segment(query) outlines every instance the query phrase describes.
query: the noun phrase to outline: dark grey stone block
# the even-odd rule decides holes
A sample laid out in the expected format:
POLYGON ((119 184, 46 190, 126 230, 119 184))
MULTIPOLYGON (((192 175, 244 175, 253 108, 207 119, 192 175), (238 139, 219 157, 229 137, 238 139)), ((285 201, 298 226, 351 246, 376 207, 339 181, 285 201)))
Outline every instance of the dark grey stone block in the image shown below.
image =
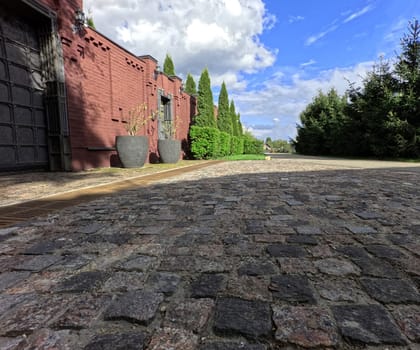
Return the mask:
POLYGON ((220 334, 237 334, 253 339, 264 336, 269 336, 272 330, 271 309, 268 303, 260 301, 250 301, 237 298, 230 298, 229 297, 219 299, 216 304, 214 323, 214 331, 220 334))
POLYGON ((420 303, 420 295, 412 284, 400 279, 392 279, 370 278, 361 278, 361 283, 369 295, 379 301, 386 303, 420 303))
POLYGON ((307 278, 302 276, 296 275, 280 275, 271 278, 271 282, 269 286, 273 296, 281 301, 296 303, 301 303, 316 304, 316 300, 309 282, 307 278))
POLYGON ((105 312, 104 315, 105 320, 125 320, 130 322, 148 325, 154 318, 160 304, 164 299, 163 295, 164 294, 146 291, 130 291, 120 296, 114 300, 105 312))
POLYGON ((342 305, 338 306, 333 306, 332 310, 340 331, 343 337, 353 343, 371 344, 373 345, 386 344, 405 345, 406 342, 398 329, 384 308, 379 305, 342 305))

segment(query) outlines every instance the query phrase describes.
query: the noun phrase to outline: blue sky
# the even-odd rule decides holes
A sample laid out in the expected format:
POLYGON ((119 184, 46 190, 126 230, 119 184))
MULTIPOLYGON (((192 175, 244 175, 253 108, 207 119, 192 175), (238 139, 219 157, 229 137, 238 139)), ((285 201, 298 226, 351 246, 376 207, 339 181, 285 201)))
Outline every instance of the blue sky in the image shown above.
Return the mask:
POLYGON ((191 72, 197 81, 203 68, 208 67, 211 76, 216 104, 221 81, 226 81, 229 97, 233 98, 245 127, 259 138, 286 139, 295 137, 299 114, 317 93, 321 89, 325 91, 333 87, 343 94, 348 85, 346 79, 358 83, 381 55, 388 59, 395 59, 395 52, 399 50, 399 40, 406 31, 409 19, 420 18, 420 0, 198 0, 188 3, 183 0, 85 0, 85 11, 91 12, 98 30, 138 55, 151 54, 162 63, 166 53, 170 53, 174 60, 176 72, 182 78, 191 72))

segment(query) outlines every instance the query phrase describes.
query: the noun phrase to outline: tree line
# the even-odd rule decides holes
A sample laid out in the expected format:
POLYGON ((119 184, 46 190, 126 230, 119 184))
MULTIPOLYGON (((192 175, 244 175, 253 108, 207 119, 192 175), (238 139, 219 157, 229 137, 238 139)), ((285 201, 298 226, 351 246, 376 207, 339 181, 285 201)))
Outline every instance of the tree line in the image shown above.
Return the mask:
POLYGON ((300 115, 301 125, 297 125, 297 136, 293 143, 297 153, 316 155, 372 156, 381 158, 392 157, 420 157, 420 26, 417 18, 408 24, 408 31, 401 40, 401 52, 392 63, 381 58, 363 80, 361 87, 356 87, 354 83, 350 83, 346 93, 341 97, 334 88, 326 93, 320 92, 300 115))
MULTIPOLYGON (((230 155, 243 154, 254 154, 263 152, 263 142, 255 138, 251 133, 244 131, 240 118, 240 113, 236 112, 235 104, 233 100, 229 100, 228 91, 225 82, 222 83, 219 95, 217 109, 215 108, 209 71, 206 67, 201 74, 198 85, 198 90, 192 74, 188 73, 185 84, 184 92, 197 97, 197 113, 193 118, 189 133, 190 141, 190 147, 193 157, 199 159, 216 158, 230 155)), ((164 73, 168 75, 175 75, 175 69, 171 56, 167 53, 164 63, 164 73)))

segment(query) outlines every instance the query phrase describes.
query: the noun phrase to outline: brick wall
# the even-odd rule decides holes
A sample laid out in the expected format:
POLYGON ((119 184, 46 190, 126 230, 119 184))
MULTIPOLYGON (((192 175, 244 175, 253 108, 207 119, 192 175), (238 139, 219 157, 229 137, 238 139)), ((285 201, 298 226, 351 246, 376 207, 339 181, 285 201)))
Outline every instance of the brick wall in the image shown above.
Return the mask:
MULTIPOLYGON (((159 74, 156 79, 154 73, 157 63, 151 56, 138 57, 122 48, 94 30, 86 27, 83 33, 73 33, 71 26, 75 10, 82 7, 82 0, 39 0, 57 12, 60 36, 63 48, 66 82, 73 171, 98 167, 105 167, 118 164, 118 159, 115 151, 109 150, 114 147, 115 135, 125 135, 124 121, 130 109, 145 102, 150 110, 156 110, 158 105, 158 90, 161 89, 165 95, 172 95, 172 112, 179 120, 176 138, 186 143, 192 113, 195 109, 194 98, 180 90, 182 82, 179 78, 159 74)), ((140 130, 139 135, 149 135, 150 151, 150 159, 157 158, 158 120, 150 122, 140 130)))

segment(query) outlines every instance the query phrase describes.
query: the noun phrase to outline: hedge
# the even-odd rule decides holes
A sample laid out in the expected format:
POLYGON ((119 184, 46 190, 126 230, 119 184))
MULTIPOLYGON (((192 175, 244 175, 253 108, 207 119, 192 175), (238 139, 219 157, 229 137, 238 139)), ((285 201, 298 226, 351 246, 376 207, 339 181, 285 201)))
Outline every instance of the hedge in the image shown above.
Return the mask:
POLYGON ((195 159, 207 159, 216 157, 219 153, 219 145, 220 133, 218 129, 210 127, 206 127, 192 126, 189 133, 191 145, 191 151, 195 159))

